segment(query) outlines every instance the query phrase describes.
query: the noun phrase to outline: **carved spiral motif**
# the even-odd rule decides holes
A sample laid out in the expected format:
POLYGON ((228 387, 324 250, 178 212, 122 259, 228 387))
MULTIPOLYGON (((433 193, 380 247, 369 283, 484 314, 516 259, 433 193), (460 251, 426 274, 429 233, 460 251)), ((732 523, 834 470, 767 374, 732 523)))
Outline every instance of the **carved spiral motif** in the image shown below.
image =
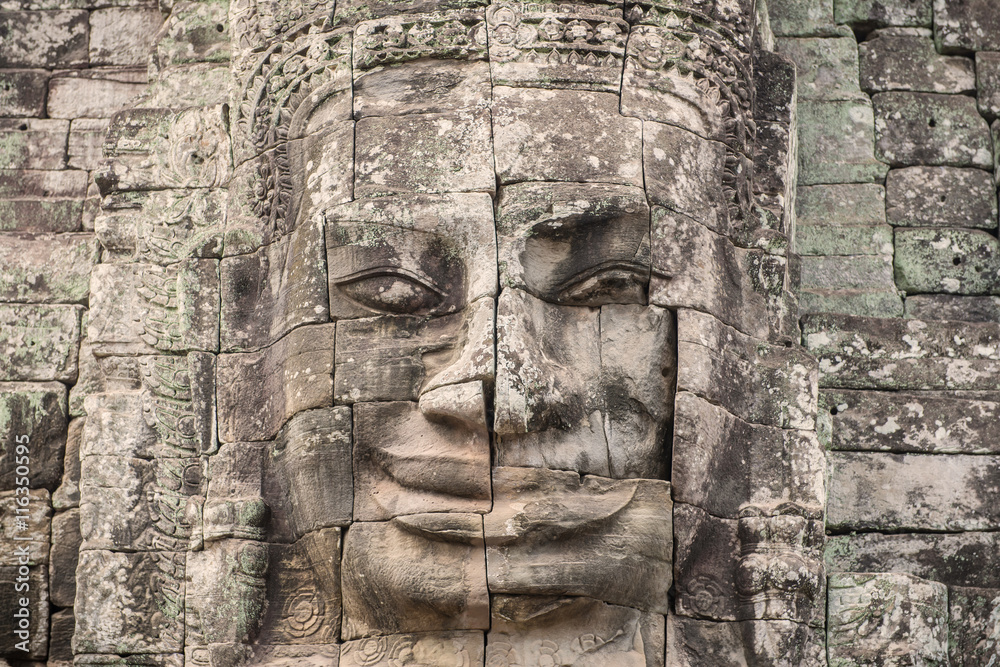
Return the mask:
POLYGON ((688 603, 697 614, 712 615, 718 608, 724 596, 723 590, 719 584, 707 576, 703 575, 693 578, 688 585, 687 590, 688 603))
POLYGON ((368 666, 377 664, 384 659, 388 651, 388 639, 385 637, 372 637, 360 641, 356 646, 355 650, 357 654, 358 663, 363 666, 368 666))
POLYGON ((304 590, 289 598, 285 604, 284 613, 292 634, 299 638, 310 636, 317 631, 323 620, 323 612, 322 603, 315 590, 304 590))

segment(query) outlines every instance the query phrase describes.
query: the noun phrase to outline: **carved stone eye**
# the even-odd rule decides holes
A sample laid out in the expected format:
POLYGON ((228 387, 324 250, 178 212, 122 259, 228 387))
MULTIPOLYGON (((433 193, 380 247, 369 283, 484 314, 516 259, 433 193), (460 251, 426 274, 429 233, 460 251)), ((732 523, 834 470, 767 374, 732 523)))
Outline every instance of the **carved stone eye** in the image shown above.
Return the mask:
POLYGON ((558 287, 556 298, 560 303, 575 304, 619 303, 645 303, 649 280, 649 267, 629 262, 609 262, 591 268, 578 274, 558 287))
POLYGON ((445 300, 446 294, 432 284, 429 279, 424 279, 409 271, 393 267, 372 269, 349 276, 337 283, 337 287, 349 298, 365 307, 388 314, 404 314, 421 315, 431 312, 445 300))

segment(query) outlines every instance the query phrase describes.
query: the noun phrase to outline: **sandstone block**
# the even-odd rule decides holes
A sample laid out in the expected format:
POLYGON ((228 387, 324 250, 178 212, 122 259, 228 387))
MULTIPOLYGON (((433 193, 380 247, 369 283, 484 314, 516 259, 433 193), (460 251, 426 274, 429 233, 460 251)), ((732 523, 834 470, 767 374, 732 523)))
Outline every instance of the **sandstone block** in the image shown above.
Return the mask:
POLYGON ((494 88, 493 109, 493 135, 497 175, 501 183, 544 180, 617 183, 642 187, 642 163, 641 124, 638 119, 621 117, 618 112, 618 96, 606 93, 509 88, 500 86, 494 88), (594 127, 602 127, 604 131, 598 135, 585 130, 594 127))
POLYGON ((3 438, 0 453, 0 489, 11 490, 20 485, 15 483, 15 478, 28 477, 30 488, 41 488, 54 489, 62 477, 64 449, 66 441, 67 407, 65 385, 55 382, 38 383, 0 383, 0 430, 3 438), (16 473, 17 461, 25 456, 29 458, 28 475, 16 473), (23 444, 27 449, 27 453, 18 451, 18 444, 23 444))
POLYGON ((766 502, 774 498, 782 498, 805 505, 820 506, 825 502, 824 474, 825 462, 823 447, 811 431, 786 430, 747 423, 691 393, 681 392, 676 399, 671 482, 675 501, 698 506, 716 516, 731 519, 739 518, 741 508, 746 504, 766 502))
POLYGON ((997 227, 997 196, 989 173, 978 169, 962 169, 950 167, 910 167, 902 169, 893 169, 888 173, 886 185, 886 217, 893 226, 912 226, 967 227, 993 229, 997 227))
POLYGON ((453 631, 390 635, 344 642, 341 652, 339 667, 352 667, 387 666, 402 659, 411 659, 429 667, 450 667, 455 664, 466 665, 484 664, 484 639, 482 631, 453 631))
POLYGON ((332 405, 335 324, 305 326, 294 330, 271 346, 258 352, 225 354, 220 355, 218 365, 219 437, 223 442, 262 441, 272 438, 289 418, 300 411, 332 405))
POLYGON ((273 343, 298 325, 329 322, 329 302, 325 250, 322 224, 311 222, 297 228, 292 234, 251 254, 224 258, 221 263, 221 322, 220 339, 221 349, 227 351, 241 351, 258 350, 273 343))
POLYGON ((980 113, 988 120, 993 121, 1000 115, 1000 52, 990 52, 984 51, 976 54, 975 62, 977 95, 977 102, 980 113))
MULTIPOLYGON (((216 357, 210 353, 191 352, 186 355, 146 356, 140 358, 136 368, 142 391, 143 410, 147 424, 154 432, 157 439, 153 454, 159 456, 193 457, 213 453, 218 447, 215 424, 216 404, 216 357)), ((111 372, 107 389, 113 393, 123 389, 111 372)))
POLYGON ((985 231, 948 228, 898 228, 895 233, 895 245, 894 268, 896 284, 907 293, 932 292, 962 294, 1000 294, 1000 246, 993 235, 985 231))
POLYGON ((776 36, 825 36, 837 33, 834 24, 834 0, 808 0, 804 3, 800 0, 778 0, 769 4, 769 14, 771 18, 772 30, 776 36))
POLYGON ((88 119, 84 118, 71 121, 67 150, 67 166, 71 169, 79 169, 91 171, 97 169, 103 157, 103 140, 108 128, 108 121, 101 119, 88 119))
POLYGON ((903 392, 825 391, 820 393, 819 432, 829 449, 851 451, 874 451, 927 453, 980 454, 1000 452, 1000 446, 994 433, 996 416, 1000 411, 1000 394, 978 394, 974 395, 903 392))
POLYGON ((797 74, 796 78, 798 99, 803 100, 859 100, 863 99, 855 74, 858 70, 858 45, 854 37, 818 38, 791 38, 785 37, 776 39, 776 51, 792 59, 796 66, 797 74))
POLYGON ((667 666, 672 667, 744 667, 746 663, 741 624, 737 622, 725 622, 709 621, 671 614, 666 617, 666 642, 667 666))
POLYGON ((125 657, 112 654, 76 654, 73 658, 73 665, 92 667, 183 667, 185 657, 183 653, 172 653, 170 654, 135 654, 125 657))
POLYGON ((20 565, 48 567, 50 562, 48 550, 52 512, 49 493, 43 489, 32 489, 25 495, 12 490, 0 492, 0 541, 5 551, 0 557, 0 567, 8 567, 15 568, 20 565), (21 562, 26 554, 28 562, 21 562))
POLYGON ((829 611, 828 652, 831 665, 846 667, 880 662, 884 664, 911 664, 918 660, 928 664, 947 664, 948 638, 947 588, 942 584, 903 574, 844 573, 831 575, 829 585, 829 611))
MULTIPOLYGON (((253 664, 263 667, 295 667, 306 663, 312 667, 336 667, 343 664, 339 659, 341 651, 341 645, 337 644, 317 645, 264 645, 258 644, 251 647, 253 664)), ((203 649, 196 649, 190 652, 193 658, 194 652, 203 649)))
POLYGON ((12 593, 0 597, 0 632, 7 638, 0 652, 0 656, 19 659, 45 660, 49 639, 49 616, 50 610, 47 586, 47 568, 43 565, 29 566, 27 577, 28 590, 13 594, 18 583, 25 583, 23 575, 18 566, 0 565, 0 587, 12 593), (15 648, 16 639, 15 630, 20 629, 19 620, 14 614, 24 608, 20 603, 23 598, 28 601, 27 608, 29 613, 28 628, 29 637, 27 654, 15 648))
MULTIPOLYGON (((198 2, 184 1, 174 3, 172 10, 163 25, 162 32, 155 41, 153 59, 160 69, 186 63, 224 63, 229 61, 231 37, 227 7, 224 2, 198 2)), ((135 20, 142 20, 141 15, 137 15, 135 20)))
POLYGON ((61 73, 50 79, 47 107, 49 117, 70 119, 85 118, 109 118, 114 114, 129 106, 130 102, 145 89, 145 77, 139 73, 127 70, 96 70, 85 75, 74 73, 61 73))
POLYGON ((45 111, 46 92, 49 73, 43 70, 25 70, 0 70, 0 115, 7 117, 42 117, 45 111))
POLYGON ((804 100, 798 105, 799 121, 799 185, 811 185, 833 183, 858 183, 881 182, 889 168, 877 159, 874 149, 874 118, 872 107, 865 101, 814 101, 804 100))
POLYGON ((799 294, 799 310, 800 314, 823 313, 839 313, 856 316, 886 318, 901 317, 904 309, 901 293, 891 285, 880 288, 866 289, 818 289, 802 290, 799 294))
POLYGON ((88 12, 76 10, 55 11, 0 11, 0 32, 7 36, 0 48, 0 63, 5 67, 33 67, 46 68, 87 66, 88 62, 88 12))
POLYGON ((150 48, 163 21, 159 8, 147 7, 111 7, 104 9, 96 9, 90 13, 89 62, 91 66, 104 65, 146 66, 150 48))
POLYGON ((81 228, 82 202, 87 190, 87 174, 80 171, 8 170, 0 170, 0 231, 19 231, 41 233, 75 232, 81 228))
POLYGON ((1000 512, 991 500, 991 478, 1000 472, 1000 457, 993 456, 898 454, 831 452, 828 456, 829 476, 827 524, 831 529, 862 530, 990 530, 1000 525, 1000 512), (907 499, 905 503, 899 503, 900 496, 907 499))
POLYGON ((797 190, 795 208, 799 226, 816 225, 877 225, 886 223, 886 197, 885 188, 878 184, 833 184, 829 185, 800 186, 797 190))
POLYGON ((235 539, 223 539, 206 544, 204 550, 187 552, 182 571, 184 579, 180 592, 182 597, 183 613, 180 620, 185 626, 185 642, 187 651, 203 651, 211 656, 208 664, 239 664, 235 657, 250 652, 241 646, 261 629, 261 622, 267 605, 266 590, 269 572, 271 551, 283 547, 264 544, 255 540, 235 539))
POLYGON ((358 23, 354 31, 353 58, 354 67, 362 71, 381 64, 389 65, 406 62, 421 58, 450 58, 462 60, 486 59, 487 33, 482 12, 474 1, 462 7, 465 11, 448 11, 448 5, 428 5, 409 8, 419 11, 436 10, 431 13, 414 16, 403 7, 387 12, 381 6, 378 18, 358 23), (388 41, 382 36, 386 34, 408 35, 400 40, 388 41))
POLYGON ((762 51, 757 54, 758 61, 754 70, 758 73, 755 91, 754 116, 758 123, 768 121, 791 125, 795 116, 795 110, 797 103, 797 72, 795 63, 788 56, 769 51, 762 51))
POLYGON ((489 33, 490 66, 494 84, 523 87, 592 90, 618 93, 621 85, 621 69, 629 28, 620 10, 620 5, 578 5, 559 8, 549 4, 533 5, 511 4, 486 10, 486 16, 489 33))
POLYGON ((1000 297, 985 296, 981 297, 954 295, 934 294, 936 295, 911 295, 906 298, 905 305, 905 317, 915 319, 932 320, 936 319, 947 320, 985 322, 993 322, 1000 321, 1000 297))
POLYGON ((73 663, 73 657, 71 643, 75 628, 75 617, 72 608, 59 610, 51 614, 50 619, 48 658, 48 665, 55 667, 71 667, 73 663))
POLYGON ((802 269, 801 286, 804 291, 815 290, 892 290, 894 285, 891 254, 882 253, 857 256, 802 256, 802 269))
POLYGON ((928 34, 891 31, 886 30, 877 32, 858 47, 860 54, 860 74, 861 88, 870 94, 888 91, 905 91, 952 94, 972 94, 976 88, 976 76, 972 59, 962 56, 939 56, 928 34))
POLYGON ((494 473, 494 507, 485 518, 488 569, 491 592, 517 594, 578 595, 664 614, 671 581, 672 544, 670 487, 667 482, 647 480, 613 480, 590 476, 580 477, 576 473, 529 468, 495 468, 494 473), (561 519, 552 519, 558 506, 561 519))
POLYGON ((894 166, 925 165, 990 168, 991 156, 989 127, 979 114, 973 98, 961 95, 942 95, 927 93, 888 92, 875 94, 872 98, 875 112, 876 157, 894 166))
POLYGON ((0 279, 0 302, 64 303, 86 303, 88 299, 91 269, 98 262, 99 250, 92 234, 33 235, 25 234, 5 234, 0 252, 0 261, 5 267, 3 275, 0 279))
POLYGON ((439 114, 473 110, 490 104, 492 94, 489 64, 481 61, 467 61, 444 59, 423 59, 407 63, 374 68, 359 75, 354 84, 354 117, 358 119, 369 116, 394 116, 406 114, 439 114))
POLYGON ((184 642, 183 613, 184 582, 169 565, 179 557, 183 572, 183 554, 160 553, 152 554, 83 550, 80 554, 78 570, 81 581, 89 582, 87 586, 78 588, 74 609, 77 625, 73 640, 73 653, 158 653, 182 651, 184 642), (156 586, 151 585, 155 579, 161 582, 156 586))
POLYGON ((995 628, 997 615, 1000 611, 1000 590, 978 588, 948 587, 949 618, 949 652, 951 664, 960 667, 970 667, 977 663, 987 662, 1000 651, 1000 637, 996 636, 995 628))
POLYGON ((73 607, 76 590, 76 569, 78 561, 78 554, 82 539, 80 532, 80 509, 74 508, 63 512, 56 513, 52 518, 51 539, 52 544, 49 559, 49 593, 52 604, 61 607, 73 607))
POLYGON ((483 518, 478 514, 442 513, 397 517, 388 522, 355 522, 348 531, 344 541, 343 569, 344 639, 350 639, 401 632, 432 632, 446 630, 480 630, 489 628, 489 601, 483 552, 483 518), (413 581, 434 582, 431 586, 412 586, 413 581))
POLYGON ((736 584, 735 580, 739 550, 736 520, 718 518, 695 506, 679 503, 674 508, 673 522, 677 544, 674 568, 675 586, 675 605, 678 615, 717 620, 734 620, 736 616, 736 584))
POLYGON ((0 381, 25 381, 42 382, 54 380, 72 382, 76 379, 78 370, 78 351, 81 334, 82 306, 25 304, 27 305, 0 305, 0 349, 5 350, 0 356, 0 381))
POLYGON ((885 534, 879 533, 836 535, 828 537, 825 559, 830 572, 849 572, 853 571, 906 573, 944 583, 950 586, 969 586, 991 588, 1000 588, 1000 572, 998 558, 1000 541, 996 532, 963 532, 950 534, 885 534))
POLYGON ((833 315, 812 315, 803 318, 803 337, 805 348, 819 359, 820 386, 859 389, 946 389, 995 390, 995 385, 988 379, 1000 366, 1000 331, 996 323, 963 323, 894 319, 881 319, 833 315))
POLYGON ((934 16, 935 42, 940 52, 963 51, 1000 51, 1000 20, 995 11, 995 6, 988 0, 937 0, 934 4, 934 16))
MULTIPOLYGON (((835 256, 849 256, 852 261, 859 255, 890 255, 893 250, 893 228, 887 225, 865 226, 832 225, 828 226, 812 225, 799 225, 796 231, 796 251, 803 256, 822 256, 829 259, 835 256)), ((827 262, 812 263, 808 260, 803 263, 803 285, 829 277, 827 262)), ((891 283, 878 279, 876 287, 891 287, 891 283)), ((877 276, 880 264, 875 264, 877 276)))
POLYGON ((88 325, 87 338, 97 355, 149 353, 160 351, 183 352, 191 350, 214 351, 218 349, 219 325, 219 263, 215 260, 187 260, 172 266, 162 267, 150 264, 102 264, 94 269, 91 280, 91 311, 88 325))
MULTIPOLYGON (((338 122, 330 124, 303 138, 289 141, 287 150, 293 187, 302 189, 293 195, 292 204, 286 216, 285 228, 301 226, 315 219, 330 205, 350 201, 353 196, 362 196, 364 188, 358 188, 363 179, 368 179, 371 191, 381 194, 398 190, 421 189, 462 189, 465 186, 452 188, 435 181, 435 176, 447 180, 454 175, 436 174, 415 156, 407 165, 408 169, 396 169, 396 164, 385 162, 386 155, 391 154, 402 158, 411 147, 404 142, 400 147, 400 134, 389 128, 380 128, 374 133, 364 133, 364 129, 351 122, 338 122), (370 158, 374 162, 362 163, 365 157, 370 158), (419 168, 423 170, 420 175, 412 171, 419 168)), ((432 144, 443 139, 436 135, 428 141, 432 146, 412 147, 416 154, 424 148, 424 160, 447 159, 443 156, 427 155, 440 147, 432 144)), ((442 141, 454 141, 452 135, 442 141)))
POLYGON ((834 15, 837 23, 857 24, 876 27, 901 26, 923 27, 928 28, 932 25, 932 0, 834 0, 834 15))
POLYGON ((86 419, 78 417, 70 421, 66 435, 66 442, 62 476, 59 485, 52 495, 52 505, 55 510, 60 511, 79 506, 80 454, 80 447, 86 419))
POLYGON ((66 166, 66 144, 69 127, 68 121, 53 119, 0 119, 0 169, 24 169, 61 170, 66 166))
POLYGON ((747 336, 709 316, 695 311, 681 310, 678 314, 678 391, 690 391, 747 422, 777 427, 810 430, 814 428, 816 409, 815 379, 816 370, 813 360, 801 350, 769 344, 755 338, 747 336))
MULTIPOLYGON (((143 95, 143 104, 153 108, 166 107, 177 109, 189 107, 212 107, 229 102, 229 85, 231 76, 228 64, 195 62, 193 63, 173 66, 164 72, 161 78, 152 80, 143 95)), ((196 3, 203 6, 208 3, 196 3)))
POLYGON ((605 664, 632 664, 650 667, 664 667, 664 617, 581 597, 565 598, 496 595, 493 600, 491 629, 487 636, 486 659, 488 665, 544 664, 547 659, 565 665, 585 665, 595 660, 605 664))
POLYGON ((354 499, 351 455, 352 435, 351 411, 347 406, 306 411, 295 415, 278 434, 270 448, 265 475, 264 497, 270 509, 269 528, 277 540, 286 541, 297 539, 316 530, 347 525, 352 520, 354 499))

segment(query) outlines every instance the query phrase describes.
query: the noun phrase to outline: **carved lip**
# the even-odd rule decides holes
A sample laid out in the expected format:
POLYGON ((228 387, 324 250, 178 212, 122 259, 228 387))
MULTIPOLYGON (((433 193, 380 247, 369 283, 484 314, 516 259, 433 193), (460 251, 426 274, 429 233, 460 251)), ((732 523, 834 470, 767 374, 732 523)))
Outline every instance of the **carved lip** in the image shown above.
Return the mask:
POLYGON ((490 495, 490 476, 488 444, 484 439, 473 435, 470 442, 455 443, 450 447, 419 447, 419 438, 412 441, 380 447, 376 450, 376 462, 392 478, 402 485, 410 488, 475 499, 488 499, 490 495))

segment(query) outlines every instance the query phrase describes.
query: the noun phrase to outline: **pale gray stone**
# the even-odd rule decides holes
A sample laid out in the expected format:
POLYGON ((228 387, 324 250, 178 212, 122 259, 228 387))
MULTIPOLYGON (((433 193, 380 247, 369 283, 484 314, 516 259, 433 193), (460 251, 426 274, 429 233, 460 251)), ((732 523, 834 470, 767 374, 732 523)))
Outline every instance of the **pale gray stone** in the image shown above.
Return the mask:
POLYGON ((87 174, 79 171, 7 170, 0 170, 0 231, 49 232, 75 232, 81 229, 83 201, 87 190, 87 174))
POLYGON ((932 24, 932 0, 834 0, 834 13, 837 23, 855 24, 865 27, 910 26, 930 28, 932 24))
MULTIPOLYGON (((88 65, 88 12, 75 9, 65 9, 61 11, 4 11, 0 16, 0 31, 9 36, 0 47, 0 59, 6 67, 79 67, 88 65)), ((46 9, 63 9, 57 6, 46 9)))
POLYGON ((801 186, 797 189, 795 205, 797 222, 800 226, 815 225, 877 225, 886 223, 886 190, 881 184, 831 184, 827 185, 801 186))
POLYGON ((972 59, 964 56, 941 56, 936 52, 929 30, 926 34, 886 30, 879 30, 859 45, 861 86, 868 94, 889 91, 905 91, 956 94, 970 94, 976 91, 976 76, 972 59))
POLYGON ((18 493, 12 484, 11 490, 0 492, 0 543, 4 550, 0 557, 0 567, 15 568, 20 565, 31 567, 38 566, 46 570, 50 563, 49 550, 52 515, 49 492, 43 489, 32 489, 26 494, 18 493))
POLYGON ((95 119, 110 118, 113 114, 127 108, 132 100, 142 92, 145 86, 145 76, 143 71, 111 69, 107 70, 99 69, 81 74, 73 72, 60 73, 49 80, 47 111, 49 117, 70 119, 89 118, 95 119))
POLYGON ((894 262, 896 282, 901 289, 909 293, 930 292, 979 295, 1000 293, 1000 248, 992 234, 979 230, 937 228, 896 229, 894 262))
POLYGON ((827 36, 836 34, 836 27, 834 23, 834 0, 771 0, 768 4, 771 26, 776 36, 827 36))
POLYGON ((968 227, 988 229, 996 229, 998 220, 996 191, 989 173, 978 169, 962 169, 950 167, 915 167, 894 169, 889 172, 886 183, 886 216, 891 225, 898 226, 911 226, 968 227))
POLYGON ((858 45, 853 36, 832 38, 777 38, 776 43, 777 52, 790 57, 796 65, 797 72, 796 81, 799 100, 862 100, 863 95, 858 85, 858 45))
MULTIPOLYGON (((172 10, 163 25, 161 33, 152 45, 155 49, 153 59, 156 67, 162 69, 181 64, 227 62, 230 57, 232 35, 229 29, 229 18, 227 8, 224 2, 204 2, 178 1, 173 4, 172 10)), ((203 85, 209 82, 199 81, 203 85)))
POLYGON ((410 62, 377 67, 359 75, 354 84, 354 116, 358 119, 369 116, 393 116, 407 114, 437 114, 471 110, 489 105, 492 93, 489 66, 486 62, 437 59, 423 59, 410 62))
POLYGON ((0 381, 31 381, 40 382, 56 380, 67 382, 75 381, 78 370, 78 351, 81 334, 82 306, 29 304, 25 305, 0 305, 0 351, 0 381))
POLYGON ((401 660, 412 660, 427 667, 450 667, 454 665, 483 665, 484 655, 484 637, 482 632, 472 631, 452 631, 448 632, 425 632, 410 634, 394 634, 344 642, 341 652, 340 667, 389 667, 401 660))
POLYGON ((71 169, 94 170, 98 168, 103 157, 103 140, 109 126, 109 121, 105 119, 97 119, 79 118, 71 121, 67 147, 67 166, 71 169))
POLYGON ((934 4, 934 16, 935 42, 940 52, 963 51, 1000 51, 1000 19, 996 14, 994 5, 988 0, 937 0, 934 4))
POLYGON ((905 301, 905 317, 915 319, 932 320, 936 319, 945 320, 987 322, 995 322, 1000 321, 1000 297, 985 296, 981 297, 956 295, 909 295, 905 301))
POLYGON ((146 66, 150 48, 163 21, 159 8, 147 7, 126 8, 118 7, 92 10, 89 19, 90 28, 89 51, 89 65, 113 65, 146 66))
POLYGON ((876 157, 894 166, 926 165, 989 168, 991 164, 990 134, 986 122, 979 114, 973 98, 961 95, 943 95, 928 93, 886 92, 873 95, 872 100, 875 112, 876 157))
POLYGON ((875 152, 875 124, 872 106, 866 101, 819 101, 803 100, 798 104, 799 140, 799 186, 838 183, 864 183, 881 182, 888 169, 887 165, 879 161, 875 152))
POLYGON ((0 248, 0 262, 5 268, 0 280, 0 302, 67 303, 87 304, 91 270, 98 261, 99 247, 91 234, 61 234, 57 235, 11 234, 3 236, 3 244, 0 248))
POLYGON ((66 164, 66 146, 69 127, 69 121, 59 119, 0 119, 0 169, 62 170, 66 164))

